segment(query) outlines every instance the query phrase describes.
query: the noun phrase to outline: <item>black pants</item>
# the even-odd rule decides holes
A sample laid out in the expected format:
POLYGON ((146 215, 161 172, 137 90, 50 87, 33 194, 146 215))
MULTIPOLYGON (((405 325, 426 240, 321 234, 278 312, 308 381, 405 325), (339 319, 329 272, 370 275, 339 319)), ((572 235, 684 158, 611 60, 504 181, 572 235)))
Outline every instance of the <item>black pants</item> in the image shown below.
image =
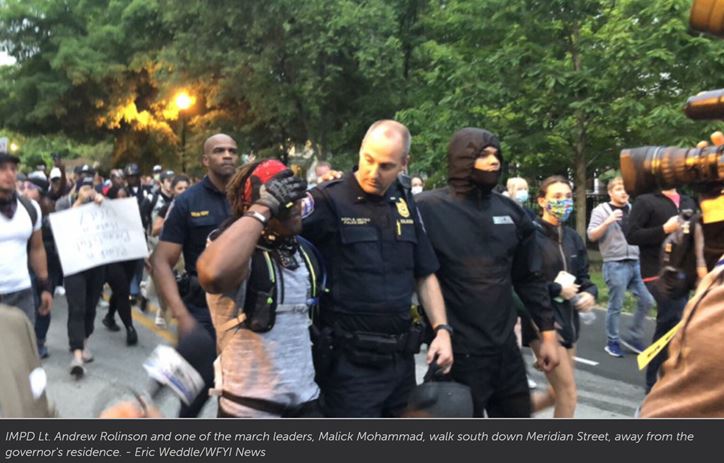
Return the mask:
MULTIPOLYGON (((681 320, 682 314, 687 302, 687 297, 675 299, 670 299, 666 297, 661 293, 653 282, 646 282, 647 288, 657 303, 657 311, 655 331, 652 342, 655 342, 673 328, 681 320)), ((656 382, 658 377, 658 372, 661 366, 668 357, 668 346, 650 361, 647 367, 646 374, 646 392, 647 394, 656 382)))
MULTIPOLYGON (((314 400, 302 404, 296 407, 290 408, 279 414, 279 418, 320 418, 324 417, 321 411, 318 400, 314 400)), ((241 418, 228 413, 222 408, 220 401, 219 402, 217 417, 220 418, 241 418)), ((253 406, 248 403, 244 403, 245 406, 251 406, 251 408, 258 408, 253 406)), ((266 407, 259 407, 260 410, 267 411, 266 407)))
POLYGON ((68 304, 68 335, 71 350, 83 349, 85 339, 91 335, 93 331, 97 305, 100 298, 105 277, 105 266, 99 266, 73 275, 65 276, 65 285, 68 304))
POLYGON ((491 355, 471 355, 455 353, 453 366, 451 372, 453 379, 470 387, 473 397, 474 417, 483 417, 486 411, 488 417, 531 417, 531 403, 524 362, 514 337, 511 332, 511 337, 499 353, 491 355))
POLYGON ((324 415, 330 417, 398 417, 407 405, 408 398, 415 385, 415 366, 413 354, 400 353, 392 355, 391 360, 376 366, 366 366, 354 363, 342 347, 337 354, 329 373, 320 384, 321 392, 320 405, 324 415))
POLYGON ((129 300, 130 292, 130 284, 136 270, 136 260, 109 264, 107 267, 107 273, 106 280, 111 288, 112 294, 109 304, 108 317, 112 319, 117 311, 123 323, 126 328, 133 327, 131 311, 131 305, 129 300))
MULTIPOLYGON (((214 372, 213 363, 215 360, 215 356, 210 356, 206 361, 199 369, 199 373, 205 382, 205 386, 193 402, 189 405, 182 404, 179 413, 179 418, 192 418, 197 417, 209 399, 208 391, 214 386, 214 372)), ((203 326, 215 342, 216 338, 215 331, 211 319, 209 308, 196 306, 187 303, 186 305, 189 312, 200 325, 203 326)))

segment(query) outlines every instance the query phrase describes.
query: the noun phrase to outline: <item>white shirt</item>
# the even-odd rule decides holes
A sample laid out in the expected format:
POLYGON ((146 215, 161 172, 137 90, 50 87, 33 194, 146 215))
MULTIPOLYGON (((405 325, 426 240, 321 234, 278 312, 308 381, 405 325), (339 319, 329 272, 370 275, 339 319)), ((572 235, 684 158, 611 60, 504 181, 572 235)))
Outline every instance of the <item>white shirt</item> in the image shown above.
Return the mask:
POLYGON ((12 219, 8 219, 5 215, 0 214, 0 294, 7 294, 31 288, 31 281, 28 269, 28 242, 33 232, 41 229, 42 223, 42 214, 38 203, 32 200, 31 201, 37 213, 37 220, 34 228, 29 213, 20 201, 17 199, 17 209, 12 219))

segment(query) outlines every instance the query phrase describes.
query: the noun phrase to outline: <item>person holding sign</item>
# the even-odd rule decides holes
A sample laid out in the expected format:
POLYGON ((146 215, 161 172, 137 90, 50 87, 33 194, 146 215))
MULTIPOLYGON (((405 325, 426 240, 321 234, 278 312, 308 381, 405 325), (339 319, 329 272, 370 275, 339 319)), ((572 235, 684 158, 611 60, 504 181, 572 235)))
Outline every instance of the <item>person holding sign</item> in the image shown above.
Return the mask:
MULTIPOLYGON (((93 331, 97 305, 100 299, 105 278, 106 265, 100 265, 95 267, 65 276, 65 285, 68 304, 68 334, 70 346, 73 356, 70 365, 70 374, 79 380, 85 373, 84 364, 92 361, 93 357, 88 347, 88 340, 93 331)), ((104 199, 103 195, 95 192, 92 172, 81 177, 70 194, 60 199, 56 205, 56 211, 72 208, 77 208, 92 202, 100 206, 104 199)), ((63 238, 56 234, 56 240, 63 238)))
MULTIPOLYGON (((543 393, 534 393, 532 397, 533 412, 555 405, 554 417, 558 418, 573 417, 577 400, 576 386, 574 376, 574 366, 575 346, 580 333, 579 312, 589 312, 595 303, 598 288, 590 280, 586 247, 583 241, 576 231, 564 224, 573 210, 572 189, 567 180, 560 176, 551 176, 543 181, 539 189, 538 203, 542 210, 542 217, 536 219, 538 244, 541 250, 543 274, 548 284, 559 340, 559 365, 545 375, 552 386, 543 393)), ((540 342, 535 324, 529 319, 523 322, 523 335, 524 345, 529 345, 538 356, 540 348, 540 342)))

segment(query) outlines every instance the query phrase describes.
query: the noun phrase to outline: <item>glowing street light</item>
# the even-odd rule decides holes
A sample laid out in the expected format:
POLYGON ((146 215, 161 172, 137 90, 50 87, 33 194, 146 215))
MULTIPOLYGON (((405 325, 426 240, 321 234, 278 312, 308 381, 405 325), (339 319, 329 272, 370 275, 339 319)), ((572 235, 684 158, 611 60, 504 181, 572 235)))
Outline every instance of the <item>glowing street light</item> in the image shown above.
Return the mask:
POLYGON ((19 146, 16 143, 12 142, 9 146, 11 152, 16 152, 19 150, 19 146))
POLYGON ((190 108, 195 103, 194 98, 189 95, 186 91, 181 91, 176 95, 175 100, 176 106, 180 109, 178 110, 184 111, 190 108))
POLYGON ((179 116, 181 124, 180 128, 181 132, 181 157, 182 171, 186 173, 185 145, 186 143, 186 116, 185 111, 189 109, 195 102, 195 98, 191 96, 185 91, 180 91, 175 98, 175 103, 179 111, 179 116))

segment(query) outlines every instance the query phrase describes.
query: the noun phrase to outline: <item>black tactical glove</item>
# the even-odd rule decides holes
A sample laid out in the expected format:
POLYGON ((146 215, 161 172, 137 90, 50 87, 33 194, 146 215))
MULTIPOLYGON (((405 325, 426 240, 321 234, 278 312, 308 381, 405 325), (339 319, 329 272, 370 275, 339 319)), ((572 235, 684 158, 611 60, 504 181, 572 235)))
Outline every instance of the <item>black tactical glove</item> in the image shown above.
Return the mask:
POLYGON ((273 218, 290 210, 296 201, 305 197, 307 183, 303 180, 294 176, 291 171, 287 170, 280 173, 275 176, 265 184, 261 186, 259 192, 260 198, 254 203, 268 207, 273 218))

